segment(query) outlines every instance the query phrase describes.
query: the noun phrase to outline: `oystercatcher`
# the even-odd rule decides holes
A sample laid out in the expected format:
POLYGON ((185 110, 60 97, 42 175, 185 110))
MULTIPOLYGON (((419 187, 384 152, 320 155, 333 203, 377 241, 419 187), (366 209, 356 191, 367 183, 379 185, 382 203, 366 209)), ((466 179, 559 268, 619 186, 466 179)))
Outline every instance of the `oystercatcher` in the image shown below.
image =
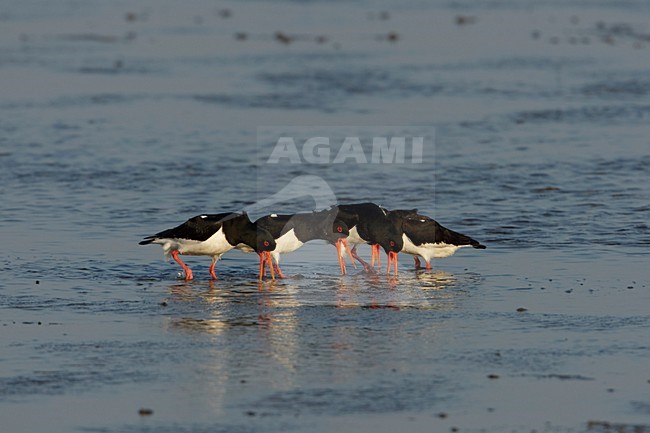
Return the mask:
POLYGON ((380 266, 380 248, 383 248, 388 256, 389 272, 391 263, 394 267, 395 273, 397 275, 397 254, 403 247, 403 241, 398 224, 394 221, 388 218, 388 211, 376 204, 367 202, 367 203, 340 205, 334 206, 337 210, 337 218, 342 220, 348 225, 350 234, 347 241, 354 245, 350 253, 352 262, 356 259, 364 268, 365 272, 372 272, 376 260, 380 266), (361 259, 356 252, 357 245, 366 243, 371 245, 372 250, 371 265, 361 259))
POLYGON ((424 258, 426 265, 426 269, 431 269, 430 259, 435 258, 442 258, 451 256, 461 247, 471 247, 478 249, 485 249, 486 247, 470 237, 446 228, 430 217, 418 213, 416 208, 411 210, 399 210, 389 211, 389 218, 402 230, 403 246, 401 252, 413 255, 416 269, 420 268, 421 264, 418 256, 424 258))
POLYGON ((281 254, 295 251, 308 241, 320 239, 336 246, 341 273, 346 274, 346 267, 343 255, 344 248, 349 252, 347 240, 350 231, 344 221, 336 218, 336 212, 328 210, 314 212, 291 214, 272 214, 260 218, 254 223, 266 230, 275 238, 276 248, 270 252, 275 262, 275 271, 281 278, 285 278, 279 266, 281 254))
POLYGON ((179 255, 211 256, 210 276, 214 279, 218 278, 215 271, 216 263, 224 253, 234 248, 247 252, 256 251, 260 256, 260 280, 266 264, 272 265, 270 253, 276 246, 273 236, 266 230, 258 227, 251 221, 246 213, 221 213, 217 214, 204 214, 193 217, 177 227, 165 230, 154 235, 148 236, 138 244, 145 245, 153 243, 162 245, 166 257, 171 256, 184 270, 186 280, 193 280, 192 270, 180 259, 179 255))

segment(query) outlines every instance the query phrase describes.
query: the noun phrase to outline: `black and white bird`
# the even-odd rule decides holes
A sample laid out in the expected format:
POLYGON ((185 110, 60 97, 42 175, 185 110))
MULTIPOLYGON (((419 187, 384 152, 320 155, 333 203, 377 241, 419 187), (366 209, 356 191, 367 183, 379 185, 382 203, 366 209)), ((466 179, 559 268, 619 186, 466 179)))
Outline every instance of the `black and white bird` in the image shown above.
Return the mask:
POLYGON ((423 258, 426 264, 426 269, 432 269, 430 262, 432 258, 443 258, 451 256, 459 249, 465 247, 471 247, 484 250, 486 246, 481 244, 473 238, 446 228, 430 217, 418 213, 416 208, 411 210, 399 210, 389 211, 388 216, 400 229, 402 233, 403 245, 401 252, 413 255, 416 269, 421 267, 419 257, 423 258))
POLYGON ((314 212, 291 214, 272 214, 262 217, 255 221, 258 226, 266 230, 273 236, 276 246, 270 253, 275 262, 275 272, 283 279, 284 275, 279 267, 280 255, 295 251, 309 241, 314 240, 324 240, 336 247, 337 251, 340 269, 342 274, 346 274, 346 267, 343 255, 345 250, 349 251, 347 240, 350 231, 344 221, 336 218, 336 212, 328 210, 314 212))
POLYGON ((389 219, 387 210, 373 203, 368 202, 355 204, 338 205, 334 207, 337 211, 337 218, 345 222, 349 229, 348 243, 353 245, 350 255, 352 261, 357 260, 364 268, 365 272, 373 272, 375 259, 380 266, 380 248, 383 248, 388 256, 389 272, 392 265, 397 275, 397 256, 403 247, 403 239, 397 222, 389 219), (371 265, 364 261, 358 256, 356 249, 359 244, 370 244, 372 249, 371 265))
POLYGON ((212 278, 217 279, 215 269, 216 263, 224 253, 236 248, 244 252, 257 252, 260 257, 260 280, 266 264, 272 265, 270 253, 276 246, 273 236, 266 230, 258 227, 251 221, 246 213, 221 213, 217 214, 204 214, 193 217, 178 226, 147 237, 139 245, 156 244, 162 245, 166 257, 171 256, 183 269, 186 280, 193 280, 193 271, 180 259, 179 255, 212 256, 212 262, 209 270, 212 278))

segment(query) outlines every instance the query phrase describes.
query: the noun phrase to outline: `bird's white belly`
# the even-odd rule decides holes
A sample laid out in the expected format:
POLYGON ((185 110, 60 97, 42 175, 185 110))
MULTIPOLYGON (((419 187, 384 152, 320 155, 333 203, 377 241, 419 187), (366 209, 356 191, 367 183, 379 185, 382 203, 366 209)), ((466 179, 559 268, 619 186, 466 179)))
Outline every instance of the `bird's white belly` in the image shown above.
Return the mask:
POLYGON ((254 248, 253 248, 246 244, 243 243, 239 243, 235 248, 245 253, 250 253, 255 251, 254 248))
POLYGON ((301 247, 304 243, 297 238, 293 228, 286 233, 276 240, 276 247, 274 251, 276 253, 285 253, 292 252, 296 250, 301 247))
POLYGON ((427 262, 432 258, 444 258, 453 255, 461 246, 443 243, 427 243, 419 245, 415 245, 407 235, 403 234, 404 245, 401 252, 423 257, 427 262))
POLYGON ((358 233, 356 226, 349 230, 349 235, 347 239, 348 243, 353 245, 364 244, 367 242, 361 238, 358 233))
POLYGON ((186 239, 160 239, 155 241, 155 243, 163 244, 164 253, 168 256, 171 251, 176 250, 181 254, 186 255, 195 255, 218 256, 233 248, 233 246, 227 241, 222 229, 221 229, 205 241, 201 241, 186 239))

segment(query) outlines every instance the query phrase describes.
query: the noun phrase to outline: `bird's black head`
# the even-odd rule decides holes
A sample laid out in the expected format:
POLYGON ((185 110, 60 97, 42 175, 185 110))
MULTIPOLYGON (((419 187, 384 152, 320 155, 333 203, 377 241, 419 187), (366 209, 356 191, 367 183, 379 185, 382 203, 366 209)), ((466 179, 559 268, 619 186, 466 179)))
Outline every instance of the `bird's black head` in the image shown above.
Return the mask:
POLYGON ((276 244, 275 240, 271 234, 266 230, 260 227, 257 227, 256 247, 255 250, 257 253, 264 252, 268 252, 272 251, 276 248, 276 244))
POLYGON ((403 240, 399 237, 384 240, 379 243, 386 253, 387 254, 391 252, 398 253, 402 250, 403 246, 403 240))
POLYGON ((322 239, 324 239, 331 244, 335 244, 339 239, 343 238, 347 238, 349 235, 349 229, 346 223, 341 220, 337 218, 332 223, 326 224, 323 228, 322 239))
POLYGON ((402 235, 400 230, 393 226, 388 226, 385 231, 379 240, 379 244, 384 250, 388 254, 391 252, 395 253, 399 253, 402 249, 404 245, 402 235))

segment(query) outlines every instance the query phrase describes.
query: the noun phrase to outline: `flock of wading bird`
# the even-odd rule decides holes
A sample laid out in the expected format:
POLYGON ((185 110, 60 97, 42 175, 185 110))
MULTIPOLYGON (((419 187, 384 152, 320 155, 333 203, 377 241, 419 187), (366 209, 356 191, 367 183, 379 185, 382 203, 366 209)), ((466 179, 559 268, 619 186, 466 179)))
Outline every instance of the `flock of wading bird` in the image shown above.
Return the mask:
POLYGON ((414 255, 416 270, 421 267, 420 257, 424 259, 427 269, 431 269, 431 259, 452 256, 460 247, 487 248, 476 240, 444 227, 430 217, 421 214, 415 209, 388 210, 373 203, 358 203, 332 206, 326 210, 292 214, 270 214, 252 222, 245 212, 241 212, 198 215, 175 227, 144 238, 139 245, 162 244, 166 258, 170 256, 183 268, 186 280, 193 280, 193 271, 181 260, 180 255, 211 256, 212 262, 209 271, 213 280, 218 278, 214 267, 223 254, 233 249, 238 249, 245 252, 256 252, 259 256, 259 280, 264 279, 267 266, 271 277, 285 278, 279 266, 281 254, 295 251, 310 240, 323 240, 336 247, 341 274, 346 274, 345 255, 349 256, 354 267, 358 261, 369 274, 374 272, 375 264, 380 267, 380 248, 387 254, 387 273, 398 274, 398 253, 414 255), (370 264, 361 259, 356 252, 359 244, 370 244, 372 253, 370 264))

